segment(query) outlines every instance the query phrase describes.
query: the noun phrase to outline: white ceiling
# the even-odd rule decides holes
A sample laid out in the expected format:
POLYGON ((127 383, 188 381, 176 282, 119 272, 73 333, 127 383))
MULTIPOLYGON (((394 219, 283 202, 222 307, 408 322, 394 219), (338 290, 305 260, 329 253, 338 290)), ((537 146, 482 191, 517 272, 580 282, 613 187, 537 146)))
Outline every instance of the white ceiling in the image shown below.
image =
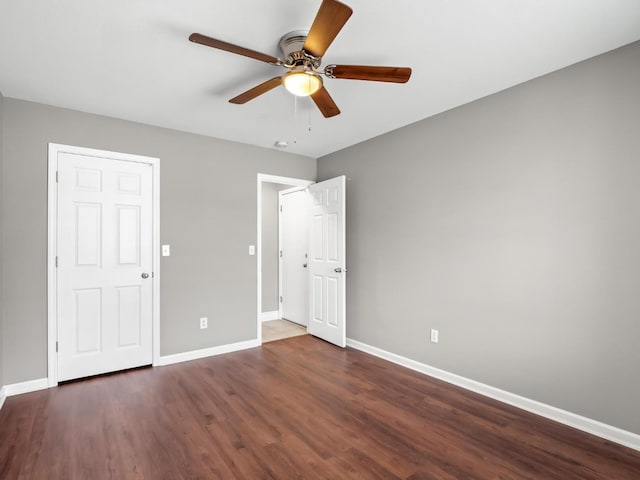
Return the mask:
POLYGON ((329 119, 323 118, 309 99, 298 100, 296 119, 294 98, 280 87, 244 105, 228 104, 228 99, 269 78, 285 72, 282 68, 188 42, 189 33, 197 32, 279 57, 276 44, 282 35, 294 29, 308 29, 321 2, 317 0, 180 0, 115 0, 103 1, 69 0, 0 0, 0 92, 8 96, 271 148, 276 140, 289 141, 288 151, 316 158, 574 63, 640 39, 640 0, 344 0, 355 12, 324 57, 323 63, 412 66, 414 74, 407 85, 328 79, 324 82, 343 114, 329 119))

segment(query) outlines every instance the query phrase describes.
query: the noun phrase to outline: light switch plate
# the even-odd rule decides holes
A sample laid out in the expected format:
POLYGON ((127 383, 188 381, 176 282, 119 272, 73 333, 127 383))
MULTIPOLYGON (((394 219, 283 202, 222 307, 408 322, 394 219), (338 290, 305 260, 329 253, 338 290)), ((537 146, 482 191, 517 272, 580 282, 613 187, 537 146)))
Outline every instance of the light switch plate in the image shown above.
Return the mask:
POLYGON ((250 245, 249 248, 249 255, 255 255, 255 247, 254 245, 250 245))
POLYGON ((170 245, 162 245, 162 256, 170 256, 170 245))

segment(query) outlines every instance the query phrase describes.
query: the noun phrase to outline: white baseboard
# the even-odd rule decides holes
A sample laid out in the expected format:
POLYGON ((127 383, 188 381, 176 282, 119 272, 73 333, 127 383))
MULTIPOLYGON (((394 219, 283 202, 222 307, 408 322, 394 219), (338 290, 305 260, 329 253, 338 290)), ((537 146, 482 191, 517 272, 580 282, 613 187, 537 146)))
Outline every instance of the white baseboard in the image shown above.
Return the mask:
MULTIPOLYGON (((187 352, 171 355, 161 356, 154 366, 163 366, 207 357, 261 346, 257 339, 252 340, 187 352)), ((42 378, 40 379, 7 385, 0 389, 0 409, 6 397, 49 388, 48 378, 42 378)))
POLYGON ((262 322, 268 321, 275 320, 279 319, 280 317, 279 311, 271 311, 269 312, 261 312, 260 317, 262 322))
POLYGON ((49 388, 48 377, 39 379, 6 385, 3 388, 5 396, 11 396, 45 389, 49 388))
POLYGON ((570 412, 530 399, 427 365, 352 339, 347 339, 347 346, 354 348, 391 362, 439 379, 516 407, 614 442, 640 451, 640 435, 570 412))
POLYGON ((213 347, 170 355, 162 356, 154 363, 154 366, 164 366, 187 361, 194 360, 217 355, 243 350, 260 346, 260 343, 257 339, 246 341, 213 347))

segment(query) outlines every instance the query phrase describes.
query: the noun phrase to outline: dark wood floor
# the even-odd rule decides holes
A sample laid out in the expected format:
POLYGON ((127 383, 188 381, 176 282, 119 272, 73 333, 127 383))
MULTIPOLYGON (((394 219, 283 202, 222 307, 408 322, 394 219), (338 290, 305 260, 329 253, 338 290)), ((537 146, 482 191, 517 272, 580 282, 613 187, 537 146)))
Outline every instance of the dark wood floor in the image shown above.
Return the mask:
POLYGON ((259 348, 166 367, 132 371, 70 384, 43 391, 8 398, 0 414, 0 479, 190 479, 194 478, 253 479, 326 479, 373 478, 396 479, 640 479, 640 453, 555 423, 350 349, 342 350, 308 335, 270 343, 259 348))

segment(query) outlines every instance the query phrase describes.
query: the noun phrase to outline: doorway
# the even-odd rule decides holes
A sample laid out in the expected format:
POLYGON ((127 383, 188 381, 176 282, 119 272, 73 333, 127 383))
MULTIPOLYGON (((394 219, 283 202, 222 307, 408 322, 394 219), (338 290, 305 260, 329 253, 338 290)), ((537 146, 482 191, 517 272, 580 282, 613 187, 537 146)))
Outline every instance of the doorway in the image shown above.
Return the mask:
MULTIPOLYGON (((257 341, 263 342, 263 320, 265 313, 262 309, 263 297, 263 200, 263 187, 265 183, 293 184, 298 181, 298 188, 281 194, 292 193, 297 190, 305 195, 307 204, 300 209, 306 214, 306 246, 307 254, 303 256, 299 251, 290 263, 301 271, 303 264, 305 269, 298 283, 304 285, 301 302, 302 314, 298 317, 306 319, 307 332, 341 347, 346 347, 346 177, 342 176, 316 183, 288 178, 263 175, 258 174, 258 247, 257 270, 258 283, 257 341)), ((304 232, 298 236, 299 243, 304 243, 304 232)), ((279 308, 277 316, 282 317, 282 308, 279 308)))
POLYGON ((282 304, 280 300, 281 277, 280 270, 280 246, 281 240, 279 192, 305 188, 314 182, 306 180, 262 174, 258 174, 258 187, 257 196, 258 200, 257 257, 257 276, 258 280, 257 295, 257 339, 261 342, 273 340, 306 333, 306 328, 282 319, 282 304))

